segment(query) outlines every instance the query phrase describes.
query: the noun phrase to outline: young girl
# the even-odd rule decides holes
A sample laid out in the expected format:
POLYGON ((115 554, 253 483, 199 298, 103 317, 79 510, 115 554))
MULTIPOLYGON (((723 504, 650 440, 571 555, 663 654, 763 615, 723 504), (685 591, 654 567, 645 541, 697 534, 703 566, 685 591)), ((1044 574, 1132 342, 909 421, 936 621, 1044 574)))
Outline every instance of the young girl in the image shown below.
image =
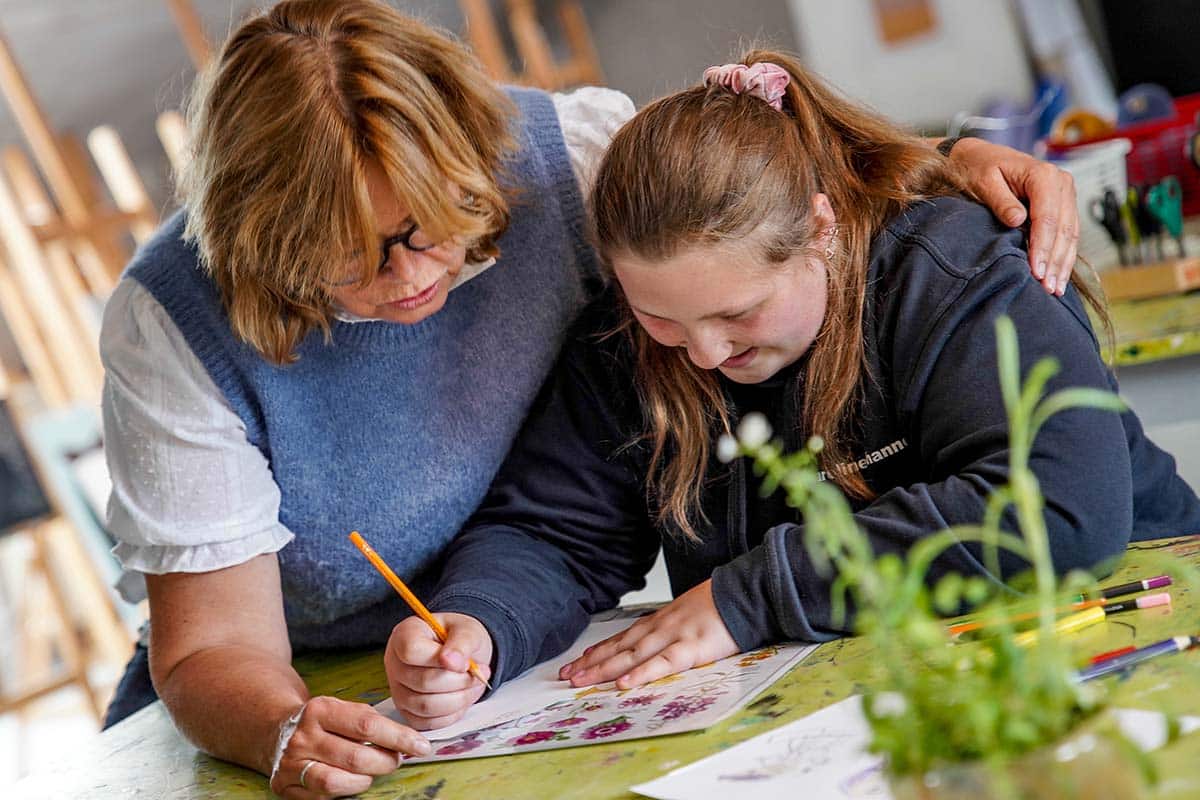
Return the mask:
MULTIPOLYGON (((804 522, 779 494, 762 498, 743 463, 718 464, 712 445, 748 411, 765 413, 789 450, 820 434, 825 474, 845 491, 877 552, 904 552, 918 539, 948 526, 981 520, 989 492, 1006 481, 1007 430, 998 387, 993 322, 1007 313, 1020 329, 1023 368, 1050 354, 1063 364, 1052 385, 1115 388, 1083 306, 1092 297, 1077 282, 1060 297, 1042 292, 1025 268, 1025 242, 965 196, 959 176, 948 161, 872 113, 848 105, 785 55, 759 51, 737 64, 706 71, 705 83, 650 105, 619 132, 602 162, 592 194, 596 243, 620 285, 586 313, 483 506, 453 545, 435 604, 471 598, 473 620, 449 649, 494 644, 494 680, 503 681, 567 646, 594 611, 611 605, 637 582, 661 543, 676 600, 562 669, 576 687, 613 679, 623 689, 769 642, 792 639, 819 641, 841 634, 830 617, 830 577, 817 572, 802 549, 804 522)), ((1200 501, 1175 473, 1173 459, 1146 439, 1135 415, 1073 409, 1049 420, 1036 441, 1031 461, 1045 495, 1052 551, 1057 569, 1089 568, 1120 555, 1130 540, 1200 532, 1200 501)), ((432 725, 456 719, 467 704, 446 671, 413 669, 392 686, 408 705, 418 696, 432 725)), ((964 543, 943 553, 930 574, 983 571, 977 546, 964 543)), ((422 640, 422 622, 400 624, 393 641, 422 640)), ((1005 574, 1023 566, 1009 558, 1005 574)))

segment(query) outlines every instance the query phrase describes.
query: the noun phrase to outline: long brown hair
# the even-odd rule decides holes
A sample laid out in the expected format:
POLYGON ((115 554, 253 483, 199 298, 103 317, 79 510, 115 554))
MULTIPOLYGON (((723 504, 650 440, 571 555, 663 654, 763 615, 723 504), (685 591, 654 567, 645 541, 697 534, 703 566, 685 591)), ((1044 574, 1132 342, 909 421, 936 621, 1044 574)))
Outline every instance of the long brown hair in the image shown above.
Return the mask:
MULTIPOLYGON (((791 73, 781 113, 754 95, 737 95, 720 86, 696 86, 650 104, 619 131, 600 166, 591 199, 595 242, 605 263, 624 254, 651 261, 666 259, 685 248, 741 240, 753 233, 765 261, 778 264, 813 248, 819 234, 809 202, 817 192, 827 195, 838 216, 836 247, 825 255, 828 295, 823 325, 808 355, 801 423, 805 432, 825 439, 821 459, 829 477, 851 496, 868 499, 874 495, 857 469, 830 469, 849 461, 847 442, 867 374, 863 327, 868 252, 874 233, 905 207, 927 197, 969 193, 954 166, 922 140, 834 92, 787 54, 759 49, 744 54, 741 63, 771 62, 791 73)), ((729 429, 730 415, 715 373, 697 368, 681 349, 660 346, 641 327, 624 301, 620 333, 628 338, 636 361, 637 380, 651 452, 648 491, 661 523, 694 538, 701 489, 715 435, 729 429)))
POLYGON ((295 346, 314 328, 329 332, 332 301, 328 286, 354 261, 362 264, 361 286, 375 277, 375 262, 352 255, 377 249, 376 222, 367 189, 366 167, 377 163, 415 222, 438 241, 455 235, 468 243, 468 257, 478 260, 497 254, 496 240, 508 225, 510 208, 496 178, 514 145, 509 126, 514 109, 507 97, 482 71, 472 54, 454 39, 375 0, 285 0, 240 25, 196 84, 189 106, 192 158, 181 180, 181 195, 188 209, 187 236, 198 243, 202 261, 218 283, 234 332, 275 364, 293 361, 295 346), (472 197, 469 207, 461 205, 457 196, 472 197))

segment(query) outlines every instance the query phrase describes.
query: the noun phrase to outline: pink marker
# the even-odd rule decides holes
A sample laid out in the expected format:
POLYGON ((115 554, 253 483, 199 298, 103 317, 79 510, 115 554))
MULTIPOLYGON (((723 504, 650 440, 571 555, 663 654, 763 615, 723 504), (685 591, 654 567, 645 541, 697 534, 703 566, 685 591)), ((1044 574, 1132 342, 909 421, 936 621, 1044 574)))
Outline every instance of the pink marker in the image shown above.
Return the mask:
POLYGON ((1106 603, 1103 607, 1105 616, 1125 611, 1163 606, 1169 606, 1171 602, 1171 597, 1168 591, 1156 594, 1148 595, 1131 600, 1114 603, 1106 603))

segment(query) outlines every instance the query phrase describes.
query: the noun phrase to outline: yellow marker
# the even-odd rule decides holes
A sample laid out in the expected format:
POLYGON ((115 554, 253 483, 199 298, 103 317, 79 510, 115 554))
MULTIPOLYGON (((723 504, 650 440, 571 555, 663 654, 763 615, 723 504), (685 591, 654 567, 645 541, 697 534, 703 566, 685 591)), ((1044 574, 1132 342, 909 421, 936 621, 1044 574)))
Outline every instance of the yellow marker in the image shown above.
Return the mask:
MULTIPOLYGON (((1061 634, 1075 632, 1105 620, 1107 615, 1104 607, 1096 606, 1057 620, 1054 626, 1054 633, 1061 634)), ((1029 646, 1037 642, 1040 629, 1034 629, 1015 635, 1014 642, 1019 646, 1029 646)))
MULTIPOLYGON (((350 539, 377 570, 401 596, 417 616, 425 622, 434 632, 440 642, 445 643, 447 636, 447 631, 432 615, 429 611, 387 564, 361 536, 358 532, 354 531, 349 535, 350 539)), ((473 660, 468 659, 469 673, 491 690, 491 685, 483 677, 479 667, 473 660)))

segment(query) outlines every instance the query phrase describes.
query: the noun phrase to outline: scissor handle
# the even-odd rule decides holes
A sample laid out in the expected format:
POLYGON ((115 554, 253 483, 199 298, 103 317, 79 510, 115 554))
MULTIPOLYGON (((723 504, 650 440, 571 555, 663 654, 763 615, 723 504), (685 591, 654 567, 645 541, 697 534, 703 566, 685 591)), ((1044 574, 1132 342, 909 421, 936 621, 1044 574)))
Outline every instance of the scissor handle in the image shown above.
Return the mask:
POLYGON ((1146 204, 1148 208, 1162 223, 1167 229, 1171 236, 1177 239, 1181 237, 1183 229, 1182 210, 1182 190, 1180 182, 1176 176, 1170 175, 1163 179, 1148 190, 1146 197, 1146 204))

